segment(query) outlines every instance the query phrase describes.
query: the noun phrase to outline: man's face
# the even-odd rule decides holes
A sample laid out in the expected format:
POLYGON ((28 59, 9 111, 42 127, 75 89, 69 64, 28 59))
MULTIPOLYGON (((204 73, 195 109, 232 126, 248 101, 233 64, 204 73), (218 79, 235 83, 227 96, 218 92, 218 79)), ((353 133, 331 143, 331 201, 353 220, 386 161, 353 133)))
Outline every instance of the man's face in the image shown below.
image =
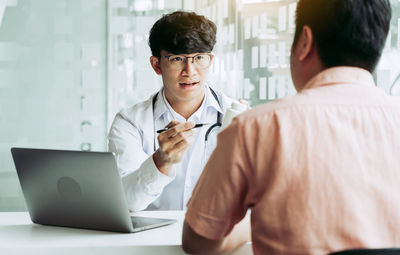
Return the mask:
MULTIPOLYGON (((172 104, 187 101, 198 100, 201 102, 205 94, 204 85, 209 70, 209 66, 205 68, 198 68, 193 62, 193 58, 188 58, 187 61, 183 61, 183 65, 179 68, 173 64, 173 58, 169 60, 166 56, 176 55, 163 50, 161 52, 161 57, 157 59, 159 66, 159 72, 153 67, 156 72, 162 76, 165 94, 170 104, 172 104)), ((198 55, 200 53, 194 53, 192 54, 179 54, 179 56, 188 57, 193 57, 198 55)), ((211 65, 214 56, 210 56, 211 65)))

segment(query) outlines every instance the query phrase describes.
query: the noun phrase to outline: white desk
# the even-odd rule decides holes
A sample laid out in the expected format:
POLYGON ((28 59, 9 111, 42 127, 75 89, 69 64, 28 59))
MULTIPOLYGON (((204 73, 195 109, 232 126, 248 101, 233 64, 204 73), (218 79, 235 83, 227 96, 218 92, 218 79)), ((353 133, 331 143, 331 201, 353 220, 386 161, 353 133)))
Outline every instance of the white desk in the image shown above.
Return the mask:
MULTIPOLYGON (((121 255, 144 254, 149 255, 156 254, 175 255, 184 254, 181 245, 181 235, 184 216, 184 212, 180 211, 149 211, 137 213, 134 215, 144 216, 177 219, 178 222, 168 226, 131 234, 118 233, 79 229, 58 227, 39 225, 32 223, 27 212, 0 212, 0 254, 9 255, 29 254, 52 255, 58 255, 71 254, 78 255, 82 254, 89 255, 93 254, 100 255, 121 255)), ((247 254, 252 254, 251 244, 247 244, 232 254, 236 255, 247 254)))

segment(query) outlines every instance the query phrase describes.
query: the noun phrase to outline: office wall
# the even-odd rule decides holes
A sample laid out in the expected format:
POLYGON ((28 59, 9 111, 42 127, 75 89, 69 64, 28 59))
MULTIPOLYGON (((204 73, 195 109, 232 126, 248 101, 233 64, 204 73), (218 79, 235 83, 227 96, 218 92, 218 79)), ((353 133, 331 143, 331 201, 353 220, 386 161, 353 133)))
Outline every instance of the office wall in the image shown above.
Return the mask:
POLYGON ((25 207, 9 149, 16 146, 84 150, 104 150, 106 142, 106 128, 106 0, 6 0, 0 2, 0 173, 0 211, 24 210, 25 207))
MULTIPOLYGON (((194 0, 172 1, 157 0, 148 5, 137 4, 133 1, 125 1, 125 6, 120 9, 128 23, 132 26, 121 36, 121 41, 125 38, 131 38, 132 44, 129 49, 119 46, 113 47, 114 53, 120 57, 119 64, 120 75, 114 75, 115 80, 109 83, 118 86, 118 90, 109 91, 114 95, 112 99, 120 105, 110 102, 110 119, 122 107, 126 107, 147 98, 153 93, 160 88, 161 84, 159 77, 155 75, 149 64, 150 51, 147 42, 149 29, 153 23, 165 13, 180 9, 197 12, 211 19, 217 26, 217 43, 214 49, 215 58, 208 80, 212 86, 223 91, 233 98, 243 98, 249 101, 253 105, 270 102, 279 98, 296 93, 291 80, 289 63, 290 51, 294 30, 294 16, 297 0, 204 0, 194 0), (126 68, 130 72, 123 72, 126 68)), ((400 0, 391 0, 393 12, 390 34, 383 55, 374 75, 377 84, 391 94, 400 95, 400 66, 396 64, 400 53, 400 0)))
MULTIPOLYGON (((297 0, 261 1, 239 0, 2 0, 0 6, 0 211, 26 210, 10 153, 10 147, 16 146, 101 151, 106 150, 106 133, 115 115, 120 109, 146 99, 162 86, 160 77, 154 74, 149 63, 150 50, 147 44, 149 30, 154 22, 164 14, 179 9, 192 10, 204 15, 214 21, 218 27, 217 42, 214 50, 215 58, 209 77, 209 84, 235 98, 245 98, 253 105, 270 102, 278 98, 295 93, 290 77, 289 60, 290 49, 294 28, 294 11, 297 0)), ((390 34, 382 58, 374 75, 377 84, 391 94, 400 96, 400 0, 391 0, 393 12, 390 34)))

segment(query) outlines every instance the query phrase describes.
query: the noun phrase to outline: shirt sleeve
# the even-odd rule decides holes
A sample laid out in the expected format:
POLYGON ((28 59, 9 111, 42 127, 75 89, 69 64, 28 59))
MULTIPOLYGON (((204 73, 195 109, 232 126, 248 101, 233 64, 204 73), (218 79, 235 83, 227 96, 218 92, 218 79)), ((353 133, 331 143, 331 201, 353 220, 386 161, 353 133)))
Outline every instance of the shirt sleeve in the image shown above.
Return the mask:
POLYGON ((250 168, 248 158, 245 152, 246 150, 242 141, 242 136, 239 124, 236 117, 231 124, 218 135, 217 145, 206 166, 195 188, 192 196, 188 204, 188 209, 186 215, 186 221, 196 233, 206 238, 214 240, 219 240, 230 233, 235 224, 239 222, 246 214, 249 204, 248 194, 249 182, 246 171, 250 168))
POLYGON ((119 171, 122 181, 129 209, 132 211, 138 211, 146 209, 148 205, 155 201, 161 194, 165 186, 169 184, 175 177, 175 171, 174 166, 171 170, 169 176, 162 174, 157 168, 153 160, 152 154, 148 155, 143 149, 143 133, 132 123, 127 120, 119 113, 115 118, 109 133, 108 139, 109 151, 114 153, 118 166, 119 171))

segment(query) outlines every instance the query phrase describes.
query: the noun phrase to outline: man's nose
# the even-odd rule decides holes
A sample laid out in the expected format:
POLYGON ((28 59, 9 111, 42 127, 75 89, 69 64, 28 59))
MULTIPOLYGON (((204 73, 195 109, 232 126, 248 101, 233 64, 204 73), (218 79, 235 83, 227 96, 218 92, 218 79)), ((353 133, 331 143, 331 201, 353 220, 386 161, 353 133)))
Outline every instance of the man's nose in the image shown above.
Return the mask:
POLYGON ((187 58, 184 64, 184 66, 182 70, 183 73, 186 74, 192 74, 196 72, 197 72, 196 68, 193 62, 194 62, 194 59, 192 58, 187 58))

